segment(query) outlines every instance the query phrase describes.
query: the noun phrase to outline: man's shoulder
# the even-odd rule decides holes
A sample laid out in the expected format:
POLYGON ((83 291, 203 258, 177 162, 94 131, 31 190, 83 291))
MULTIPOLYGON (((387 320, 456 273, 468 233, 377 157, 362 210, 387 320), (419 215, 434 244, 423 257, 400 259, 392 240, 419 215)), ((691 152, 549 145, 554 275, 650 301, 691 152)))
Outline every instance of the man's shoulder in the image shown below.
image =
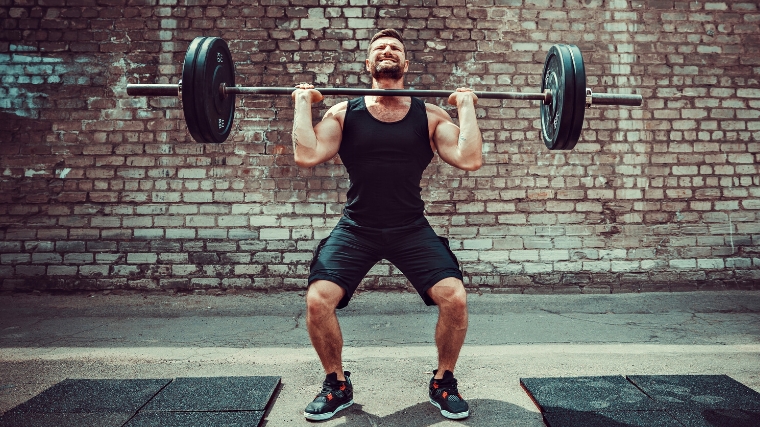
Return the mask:
POLYGON ((437 118, 435 119, 450 121, 452 117, 444 109, 436 105, 428 103, 425 103, 425 107, 429 118, 437 118))
POLYGON ((344 116, 348 108, 348 101, 344 101, 330 107, 325 114, 325 118, 329 117, 333 117, 344 116))

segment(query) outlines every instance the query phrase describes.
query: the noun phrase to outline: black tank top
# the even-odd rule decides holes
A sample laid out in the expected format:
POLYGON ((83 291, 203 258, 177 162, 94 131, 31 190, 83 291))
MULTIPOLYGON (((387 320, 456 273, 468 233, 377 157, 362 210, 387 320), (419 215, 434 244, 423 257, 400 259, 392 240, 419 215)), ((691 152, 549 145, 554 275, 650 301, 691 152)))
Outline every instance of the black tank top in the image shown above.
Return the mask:
POLYGON ((413 98, 407 115, 399 121, 388 123, 377 120, 368 112, 363 96, 349 101, 344 123, 339 155, 348 172, 350 181, 344 214, 359 225, 376 228, 398 227, 409 224, 423 216, 424 210, 420 184, 422 174, 433 158, 433 152, 430 146, 427 115, 425 105, 421 99, 413 98))

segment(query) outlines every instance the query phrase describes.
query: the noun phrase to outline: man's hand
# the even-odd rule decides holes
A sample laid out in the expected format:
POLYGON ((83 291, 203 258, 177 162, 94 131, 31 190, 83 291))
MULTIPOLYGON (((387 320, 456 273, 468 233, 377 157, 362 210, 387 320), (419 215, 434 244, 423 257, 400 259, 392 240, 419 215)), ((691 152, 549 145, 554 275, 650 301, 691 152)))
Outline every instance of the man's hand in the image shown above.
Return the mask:
POLYGON ((472 89, 463 87, 458 89, 448 97, 448 103, 451 105, 458 106, 462 104, 467 98, 472 99, 472 103, 473 105, 477 103, 478 97, 474 93, 472 89))
POLYGON ((300 98, 309 101, 311 104, 320 102, 323 98, 323 95, 319 91, 315 90, 313 85, 309 83, 300 83, 296 86, 296 90, 292 94, 292 99, 295 100, 300 98))

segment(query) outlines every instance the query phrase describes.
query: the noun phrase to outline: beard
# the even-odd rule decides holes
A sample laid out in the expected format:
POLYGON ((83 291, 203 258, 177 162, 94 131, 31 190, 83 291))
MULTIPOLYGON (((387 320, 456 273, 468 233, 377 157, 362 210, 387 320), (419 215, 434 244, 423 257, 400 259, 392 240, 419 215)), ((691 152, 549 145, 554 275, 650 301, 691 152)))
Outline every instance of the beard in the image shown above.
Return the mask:
POLYGON ((404 77, 404 73, 402 67, 397 63, 393 63, 392 65, 388 65, 384 64, 381 61, 374 64, 374 67, 371 68, 371 74, 373 78, 377 80, 386 79, 395 80, 399 80, 404 77))

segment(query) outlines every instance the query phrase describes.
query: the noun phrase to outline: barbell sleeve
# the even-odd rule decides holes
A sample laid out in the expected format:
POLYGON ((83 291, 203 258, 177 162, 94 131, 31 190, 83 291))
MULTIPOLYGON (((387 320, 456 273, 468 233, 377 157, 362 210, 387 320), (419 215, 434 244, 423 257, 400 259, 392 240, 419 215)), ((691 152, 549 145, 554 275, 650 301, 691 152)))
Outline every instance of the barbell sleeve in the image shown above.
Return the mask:
POLYGON ((179 84, 127 84, 127 94, 131 96, 177 96, 179 93, 179 84))
POLYGON ((592 105, 618 105, 637 106, 641 106, 643 102, 643 98, 642 95, 632 94, 623 94, 601 93, 592 93, 592 105))

